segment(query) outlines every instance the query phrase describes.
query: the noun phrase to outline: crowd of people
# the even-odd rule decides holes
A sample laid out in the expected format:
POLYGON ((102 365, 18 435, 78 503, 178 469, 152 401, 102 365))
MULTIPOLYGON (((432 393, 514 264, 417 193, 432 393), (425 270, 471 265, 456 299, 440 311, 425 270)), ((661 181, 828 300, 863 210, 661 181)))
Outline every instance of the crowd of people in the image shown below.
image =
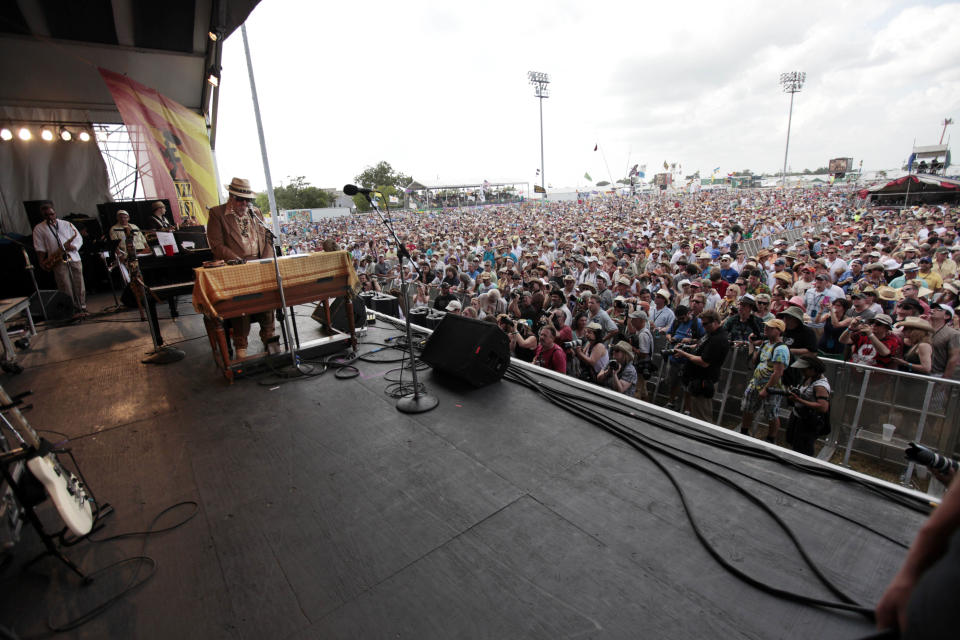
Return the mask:
POLYGON ((335 218, 323 224, 298 223, 289 228, 284 242, 300 251, 318 249, 321 236, 352 253, 364 289, 398 293, 404 280, 412 284, 412 304, 493 322, 509 336, 513 356, 646 400, 655 347, 668 362, 661 388, 666 390, 669 407, 712 421, 712 399, 722 364, 730 349, 743 349, 757 363, 743 400, 743 432, 757 434, 752 420, 759 411, 768 421, 767 439, 778 439, 780 409, 788 398, 796 416, 786 428, 786 443, 812 453, 812 435, 827 427, 816 414, 828 415, 830 391, 822 359, 837 359, 931 376, 956 378, 960 361, 960 334, 957 316, 960 251, 957 228, 960 209, 941 205, 874 209, 843 188, 691 193, 559 202, 537 201, 520 204, 389 214, 396 233, 413 256, 409 264, 398 264, 395 244, 377 216, 366 214, 335 218))

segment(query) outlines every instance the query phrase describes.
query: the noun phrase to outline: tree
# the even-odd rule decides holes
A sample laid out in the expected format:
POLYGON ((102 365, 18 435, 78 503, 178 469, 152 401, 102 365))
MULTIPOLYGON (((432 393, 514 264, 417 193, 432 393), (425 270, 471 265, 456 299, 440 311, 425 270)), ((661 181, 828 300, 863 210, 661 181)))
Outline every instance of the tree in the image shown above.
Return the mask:
MULTIPOLYGON (((282 184, 274 189, 277 208, 281 210, 292 209, 302 209, 325 208, 330 207, 334 201, 334 196, 328 191, 312 185, 302 176, 287 179, 292 181, 287 185, 282 184)), ((257 193, 256 202, 257 206, 263 211, 269 210, 268 198, 266 192, 257 193)))
POLYGON ((386 161, 381 161, 377 165, 372 167, 368 166, 359 174, 355 177, 355 181, 361 186, 369 189, 392 186, 402 190, 413 181, 411 177, 394 170, 392 166, 386 161))

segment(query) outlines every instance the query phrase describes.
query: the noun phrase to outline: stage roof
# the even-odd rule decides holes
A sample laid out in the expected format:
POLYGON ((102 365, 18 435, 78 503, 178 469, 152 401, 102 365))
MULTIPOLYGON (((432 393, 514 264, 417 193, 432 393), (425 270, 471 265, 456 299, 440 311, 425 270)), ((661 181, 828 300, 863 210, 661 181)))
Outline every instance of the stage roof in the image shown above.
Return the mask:
POLYGON ((35 109, 56 110, 60 120, 72 117, 93 122, 122 123, 111 96, 97 70, 99 66, 126 75, 203 114, 210 94, 206 80, 208 69, 219 64, 219 46, 248 16, 260 0, 168 0, 164 2, 137 2, 133 0, 86 0, 79 2, 64 0, 21 0, 0 3, 0 106, 8 107, 7 117, 37 118, 35 109), (218 42, 212 41, 207 32, 218 32, 218 42))

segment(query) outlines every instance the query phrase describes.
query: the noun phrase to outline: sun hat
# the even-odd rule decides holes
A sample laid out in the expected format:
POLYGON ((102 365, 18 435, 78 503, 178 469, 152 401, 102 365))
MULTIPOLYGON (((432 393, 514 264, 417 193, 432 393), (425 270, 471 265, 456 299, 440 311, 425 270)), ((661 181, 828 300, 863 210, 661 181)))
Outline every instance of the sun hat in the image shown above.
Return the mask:
POLYGON ((249 180, 241 178, 234 177, 230 184, 226 185, 228 193, 237 197, 251 200, 255 198, 255 194, 250 186, 249 180))
POLYGON ((928 321, 918 317, 909 317, 900 322, 896 323, 895 327, 906 329, 916 329, 933 333, 933 327, 928 321))
POLYGON ((612 350, 619 350, 625 353, 630 356, 634 355, 632 347, 629 342, 622 340, 613 345, 612 350))
POLYGON ((785 316, 789 316, 794 318, 803 323, 805 319, 803 311, 799 308, 793 305, 789 306, 779 313, 777 315, 778 318, 782 318, 785 316))
POLYGON ((881 313, 876 315, 868 321, 869 323, 882 324, 888 327, 893 327, 893 319, 889 315, 881 313))

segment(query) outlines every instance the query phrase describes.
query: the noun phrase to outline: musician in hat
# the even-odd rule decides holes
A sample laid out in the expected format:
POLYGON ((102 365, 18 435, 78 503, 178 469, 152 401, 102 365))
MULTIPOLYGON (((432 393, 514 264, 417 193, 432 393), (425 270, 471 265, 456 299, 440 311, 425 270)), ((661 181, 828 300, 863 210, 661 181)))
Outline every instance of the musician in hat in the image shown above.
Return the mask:
POLYGON ((58 290, 70 296, 73 302, 74 310, 77 317, 87 316, 85 289, 81 259, 78 251, 83 243, 82 235, 70 221, 58 219, 52 201, 47 200, 40 203, 40 211, 43 221, 33 228, 33 244, 42 267, 53 272, 58 290))
POLYGON ((175 229, 175 226, 166 215, 166 205, 161 201, 154 201, 151 206, 151 216, 148 222, 149 230, 158 230, 163 231, 175 229))
MULTIPOLYGON (((210 209, 207 227, 207 235, 210 248, 217 259, 242 262, 253 259, 271 258, 274 254, 273 245, 260 211, 253 203, 255 195, 247 179, 235 177, 227 187, 229 196, 226 203, 210 209)), ((251 321, 260 324, 260 338, 265 344, 275 335, 274 314, 272 310, 231 319, 232 337, 237 359, 245 358, 251 321)))

